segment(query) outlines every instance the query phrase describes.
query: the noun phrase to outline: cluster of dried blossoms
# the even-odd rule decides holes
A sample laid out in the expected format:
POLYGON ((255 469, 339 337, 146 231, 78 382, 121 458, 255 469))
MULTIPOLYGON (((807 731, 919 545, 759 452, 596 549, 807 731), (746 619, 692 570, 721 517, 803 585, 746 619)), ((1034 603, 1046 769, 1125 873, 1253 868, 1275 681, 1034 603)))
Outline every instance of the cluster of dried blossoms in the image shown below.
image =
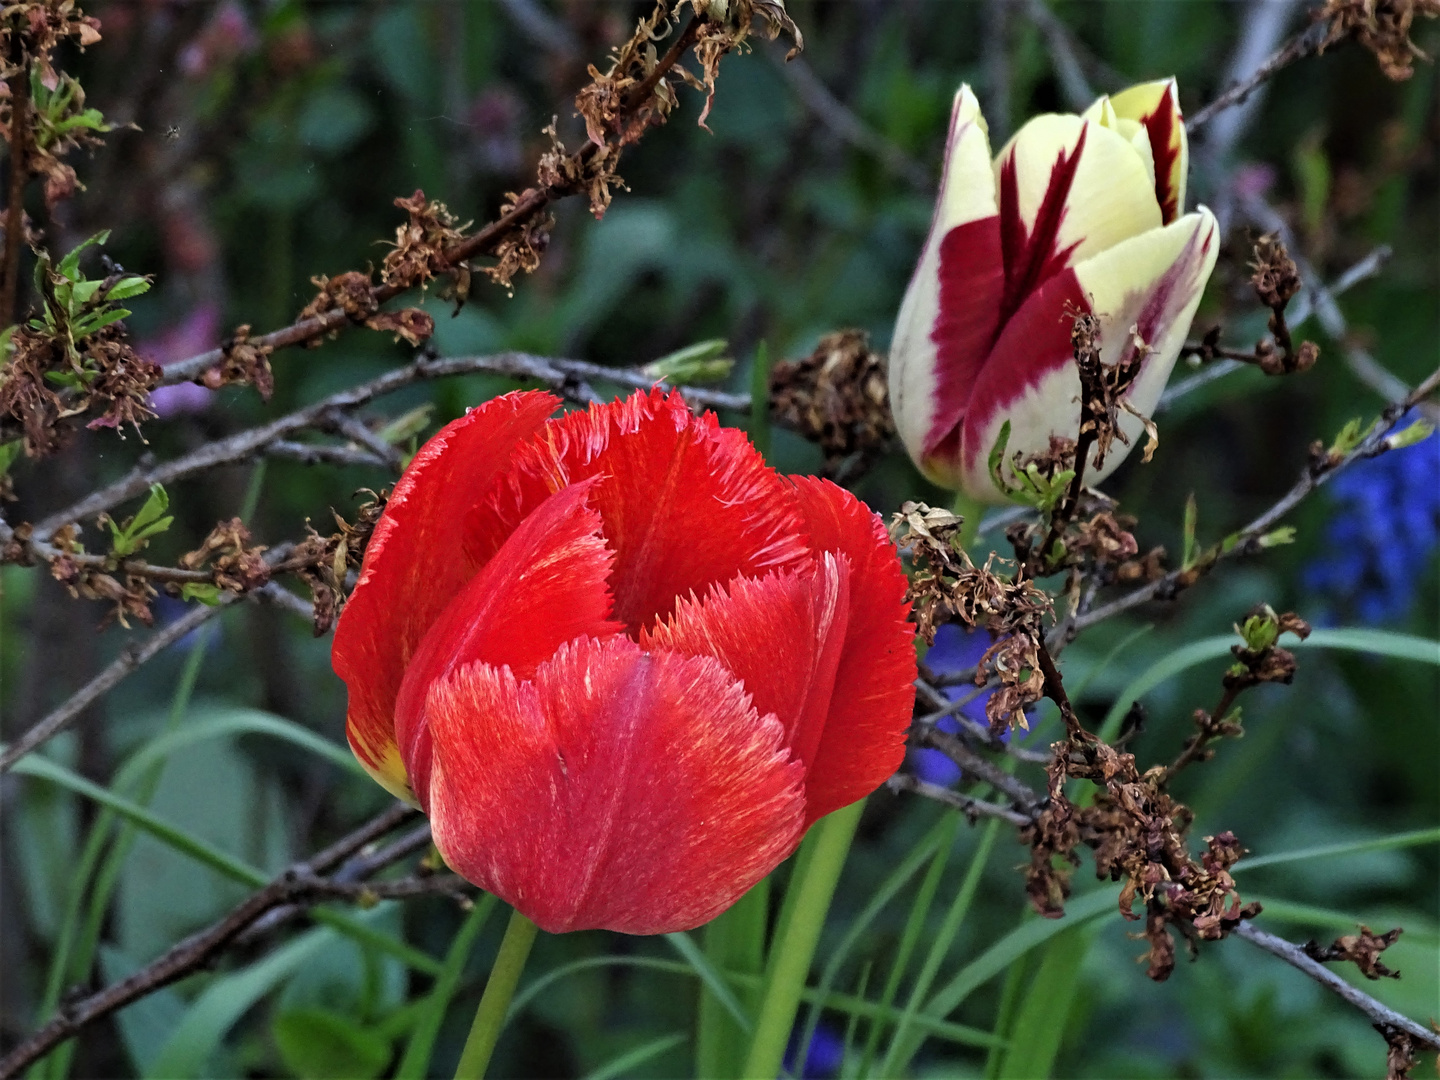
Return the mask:
POLYGON ((824 475, 836 476, 849 461, 867 465, 886 449, 896 432, 889 406, 884 356, 870 348, 866 332, 849 328, 823 336, 810 356, 775 364, 770 377, 770 408, 775 420, 818 444, 824 454, 824 475))
POLYGON ((931 508, 922 503, 906 502, 893 517, 890 529, 893 542, 913 560, 908 597, 918 634, 931 644, 938 626, 954 618, 971 628, 987 628, 994 642, 976 665, 975 685, 985 686, 993 676, 1000 684, 987 703, 987 718, 995 734, 1026 726, 1025 709, 1039 701, 1045 688, 1038 657, 1044 646, 1044 620, 1054 610, 1049 596, 1026 576, 1021 566, 1010 576, 997 572, 997 565, 1006 563, 992 552, 983 567, 976 567, 958 542, 963 520, 948 511, 931 508))
POLYGON ((1440 16, 1440 0, 1326 0, 1324 6, 1315 13, 1316 20, 1328 23, 1321 50, 1350 37, 1373 54, 1387 78, 1397 81, 1407 80, 1414 74, 1413 61, 1428 59, 1409 37, 1416 17, 1433 18, 1440 16))
POLYGON ((366 491, 372 497, 359 507, 354 523, 348 522, 337 512, 331 511, 338 529, 328 536, 322 536, 307 522, 307 536, 276 569, 294 571, 312 593, 314 633, 319 638, 333 627, 353 586, 351 575, 358 573, 366 548, 388 500, 391 488, 380 492, 366 491))

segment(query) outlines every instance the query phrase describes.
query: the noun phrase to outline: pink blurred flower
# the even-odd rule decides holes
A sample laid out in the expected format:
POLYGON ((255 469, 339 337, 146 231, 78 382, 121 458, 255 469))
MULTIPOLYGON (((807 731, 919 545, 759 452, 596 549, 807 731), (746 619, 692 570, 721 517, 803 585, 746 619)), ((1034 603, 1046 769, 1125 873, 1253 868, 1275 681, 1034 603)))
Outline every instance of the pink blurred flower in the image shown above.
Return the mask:
MULTIPOLYGON (((214 347, 218 342, 220 327, 220 306, 211 300, 198 305, 181 319, 150 339, 137 343, 136 350, 141 356, 163 366, 183 360, 214 347)), ((211 402, 215 392, 191 382, 156 389, 151 395, 151 406, 161 418, 188 413, 202 412, 211 402)))

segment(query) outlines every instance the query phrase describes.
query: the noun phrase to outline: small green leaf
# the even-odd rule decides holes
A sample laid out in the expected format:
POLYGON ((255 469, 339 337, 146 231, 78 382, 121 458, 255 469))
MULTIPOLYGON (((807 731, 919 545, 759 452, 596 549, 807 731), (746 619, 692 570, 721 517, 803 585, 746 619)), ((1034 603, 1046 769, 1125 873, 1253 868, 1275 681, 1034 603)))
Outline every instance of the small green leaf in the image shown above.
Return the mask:
POLYGON ((377 433, 379 438, 388 444, 399 445, 419 434, 428 424, 435 407, 433 403, 426 403, 401 415, 386 425, 377 433))
POLYGON ((81 252, 92 245, 104 245, 107 241, 111 230, 103 230, 82 242, 68 253, 61 261, 56 269, 56 273, 73 282, 81 280, 79 269, 79 259, 81 252))
POLYGON ((133 519, 127 531, 133 531, 143 527, 157 520, 168 510, 169 504, 168 494, 162 485, 158 483, 151 483, 150 488, 150 493, 146 501, 133 519))
POLYGON ((727 378, 735 361, 723 355, 729 345, 725 339, 710 339, 673 352, 644 366, 643 371, 649 377, 666 382, 679 383, 712 382, 727 378))
POLYGON ((1329 448, 1328 453, 1333 456, 1337 455, 1342 456, 1349 454, 1369 433, 1375 425, 1374 421, 1362 428, 1362 422, 1358 417, 1346 423, 1329 448))
POLYGON ((0 476, 5 475, 22 450, 23 446, 23 440, 14 440, 6 443, 0 443, 0 476))
POLYGON ((185 601, 194 600, 211 607, 216 606, 219 602, 221 590, 217 585, 205 583, 186 583, 182 586, 181 599, 185 601))
POLYGON ((100 330, 129 316, 132 311, 122 308, 116 309, 104 309, 76 322, 72 330, 75 339, 79 340, 94 334, 100 330))
POLYGON ((1430 436, 1435 430, 1435 426, 1424 420, 1418 420, 1403 430, 1392 434, 1386 438, 1385 443, 1388 450, 1400 449, 1421 442, 1430 436))
POLYGON ((118 282, 106 293, 104 298, 107 302, 124 300, 147 292, 151 287, 151 282, 144 277, 131 275, 123 278, 118 282))
MULTIPOLYGON (((86 280, 82 279, 71 284, 67 287, 69 295, 69 302, 73 305, 83 305, 89 303, 103 285, 103 281, 86 280)), ((61 287, 57 287, 57 299, 61 294, 61 287)))

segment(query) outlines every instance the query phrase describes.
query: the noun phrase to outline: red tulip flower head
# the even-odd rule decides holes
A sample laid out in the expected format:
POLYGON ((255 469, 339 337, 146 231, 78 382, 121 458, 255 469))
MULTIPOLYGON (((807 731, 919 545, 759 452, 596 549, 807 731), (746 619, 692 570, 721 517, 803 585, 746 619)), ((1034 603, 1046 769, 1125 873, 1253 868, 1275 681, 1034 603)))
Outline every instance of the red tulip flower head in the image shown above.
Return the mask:
POLYGON ((826 481, 773 473, 741 433, 691 412, 679 396, 653 391, 551 420, 558 399, 536 391, 495 398, 444 428, 420 451, 395 489, 370 541, 359 580, 336 629, 332 662, 349 689, 348 738, 357 757, 379 782, 430 815, 435 843, 449 865, 551 932, 603 927, 643 935, 692 928, 716 916, 790 854, 811 822, 870 793, 900 765, 912 705, 915 664, 902 569, 880 520, 853 496, 826 481))
MULTIPOLYGON (((1043 115, 1027 122, 992 161, 985 120, 968 85, 957 92, 948 135, 943 179, 929 234, 899 313, 890 354, 890 398, 898 432, 920 469, 933 481, 989 503, 1006 500, 989 475, 988 460, 1006 422, 1012 424, 1006 456, 1044 453, 1054 435, 1076 440, 1080 421, 1080 380, 1069 337, 1078 313, 1093 315, 1100 329, 1102 364, 1128 363, 1143 349, 1141 368, 1126 398, 1140 415, 1151 415, 1183 343, 1218 252, 1218 226, 1206 208, 1183 214, 1188 150, 1174 79, 1136 86, 1097 101, 1082 115, 1043 115)), ((1126 447, 1117 442, 1098 469, 1091 462, 1085 478, 1098 483, 1125 459, 1126 447)), ((1134 445, 1143 421, 1127 412, 1120 415, 1119 429, 1134 445)))

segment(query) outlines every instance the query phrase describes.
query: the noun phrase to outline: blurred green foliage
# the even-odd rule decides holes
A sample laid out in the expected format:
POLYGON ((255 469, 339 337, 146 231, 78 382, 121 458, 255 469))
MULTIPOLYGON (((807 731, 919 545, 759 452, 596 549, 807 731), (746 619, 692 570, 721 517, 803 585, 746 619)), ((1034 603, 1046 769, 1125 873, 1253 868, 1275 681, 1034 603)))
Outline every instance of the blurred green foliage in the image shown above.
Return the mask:
MULTIPOLYGON (((52 244, 113 228, 107 251, 130 272, 156 275, 128 323, 139 341, 181 340, 173 360, 213 345, 175 330, 207 310, 216 328, 283 326, 311 296, 309 277, 378 263, 401 216, 390 201, 419 187, 466 219, 491 217, 505 192, 525 187, 550 116, 579 145, 569 98, 642 6, 562 0, 542 5, 570 47, 542 49, 499 2, 132 4, 96 4, 107 39, 73 64, 89 96, 119 128, 80 173, 89 188, 49 226, 52 244)), ((636 366, 712 337, 728 340, 740 389, 762 341, 776 358, 805 354, 824 331, 859 325, 883 347, 931 213, 930 194, 843 141, 803 103, 779 66, 780 49, 725 59, 708 132, 693 125, 700 101, 686 90, 674 120, 625 155, 628 190, 598 224, 574 201, 556 208, 558 227, 540 270, 506 293, 483 284, 459 313, 430 297, 442 356, 514 349, 636 366)), ((1103 915, 976 987, 949 1019, 988 1030, 1004 1015, 1061 1077, 1378 1075, 1384 1046, 1362 1017, 1294 971, 1238 940, 1208 946, 1158 986, 1132 961, 1141 949, 1107 904, 1103 915)), ((1194 180, 1193 197, 1221 206, 1239 174, 1266 190, 1327 280, 1383 242, 1394 249, 1383 273, 1340 299, 1355 339, 1412 385, 1435 366, 1440 329, 1435 69, 1423 64, 1409 83, 1389 84, 1362 50, 1346 45, 1279 74, 1231 158, 1194 180)), ((1184 776, 1176 792, 1196 809, 1195 837, 1230 828, 1260 854, 1420 829, 1440 820, 1436 666, 1308 649, 1292 688, 1265 687, 1246 697, 1247 737, 1184 776)), ((433 976, 331 927, 297 930, 149 998, 81 1039, 73 1075, 374 1077, 399 1061, 433 976)), ((1051 55, 1021 3, 998 38, 981 3, 790 2, 809 44, 804 59, 864 125, 935 174, 953 88, 968 79, 997 101, 996 72, 1007 80, 1008 115, 989 114, 996 145, 1031 113, 1066 107, 1051 55)), ((1161 420, 1162 447, 1149 467, 1134 457, 1108 486, 1139 519, 1138 540, 1180 552, 1186 495, 1195 493, 1200 544, 1213 543, 1267 507, 1299 475, 1309 445, 1383 405, 1341 360, 1347 346, 1308 324, 1325 353, 1313 374, 1273 381, 1247 369, 1188 396, 1161 420)), ((204 650, 185 726, 238 715, 283 717, 343 746, 344 689, 302 622, 259 607, 226 612, 215 638, 197 638, 149 665, 46 753, 98 780, 160 735, 187 650, 204 650)), ((526 976, 609 955, 554 982, 506 1030, 495 1074, 580 1077, 639 1047, 653 1056, 621 1064, 626 1076, 683 1075, 698 988, 662 942, 589 933, 539 941, 526 976)), ((231 855, 272 873, 386 804, 375 784, 289 742, 256 731, 190 744, 166 759, 150 808, 231 855)), ((1267 900, 1266 924, 1294 939, 1403 924, 1407 933, 1385 958, 1406 976, 1365 989, 1420 1021, 1440 1010, 1440 850, 1433 844, 1259 868, 1241 877, 1242 891, 1267 900)), ((1085 719, 1097 723, 1126 684, 1185 643, 1224 632, 1259 600, 1307 615, 1325 604, 1301 583, 1330 511, 1323 493, 1293 514, 1297 543, 1223 568, 1182 600, 1096 627, 1063 658, 1085 719)), ((317 351, 278 353, 272 403, 240 388, 147 428, 148 448, 106 432, 86 434, 68 460, 16 468, 21 518, 33 519, 127 469, 142 449, 166 457, 377 374, 409 355, 386 336, 352 330, 317 351)), ((5 784, 5 1040, 34 1027, 93 806, 36 778, 5 784)), ((1075 31, 1094 72, 1130 81, 1176 73, 1189 112, 1219 92, 1242 18, 1225 0, 1058 0, 1051 9, 1075 31)), ((1 669, 7 738, 33 722, 126 640, 37 571, 5 566, 1 669)), ((231 905, 245 889, 144 835, 124 859, 93 975, 116 980, 231 905)), ((818 954, 821 965, 882 880, 946 810, 882 792, 871 799, 818 954)), ((266 544, 295 537, 386 475, 272 461, 251 529, 266 544)), ((1003 835, 940 972, 941 983, 1027 920, 1017 848, 1003 835)), ((172 528, 150 538, 149 559, 171 560, 240 508, 250 467, 235 467, 171 488, 172 528)), ((1167 760, 1217 692, 1222 659, 1190 669, 1148 692, 1140 756, 1167 760)), ((426 898, 355 914, 374 931, 442 959, 465 916, 452 901, 426 898)), ((1196 327, 1220 321, 1240 345, 1263 333, 1263 314, 1245 294, 1247 235, 1232 231, 1196 327)), ((449 1075, 502 929, 485 920, 437 1032, 430 1075, 449 1075)), ((862 933, 835 986, 850 994, 866 969, 873 999, 902 936, 918 877, 862 933)), ((514 382, 478 375, 410 388, 374 406, 387 419, 433 405, 424 434, 514 382)), ((914 1060, 918 1077, 1023 1076, 1026 1061, 932 1038, 914 1060)), ((858 481, 857 491, 884 514, 907 498, 941 499, 896 452, 858 481)), ((980 840, 962 827, 920 929, 923 958, 980 840)), ((1409 569, 1416 599, 1399 630, 1436 639, 1440 595, 1434 557, 1409 569)), ((816 471, 818 450, 778 429, 768 453, 782 471, 816 471)), ((1058 730, 1045 715, 1036 743, 1058 730)))

